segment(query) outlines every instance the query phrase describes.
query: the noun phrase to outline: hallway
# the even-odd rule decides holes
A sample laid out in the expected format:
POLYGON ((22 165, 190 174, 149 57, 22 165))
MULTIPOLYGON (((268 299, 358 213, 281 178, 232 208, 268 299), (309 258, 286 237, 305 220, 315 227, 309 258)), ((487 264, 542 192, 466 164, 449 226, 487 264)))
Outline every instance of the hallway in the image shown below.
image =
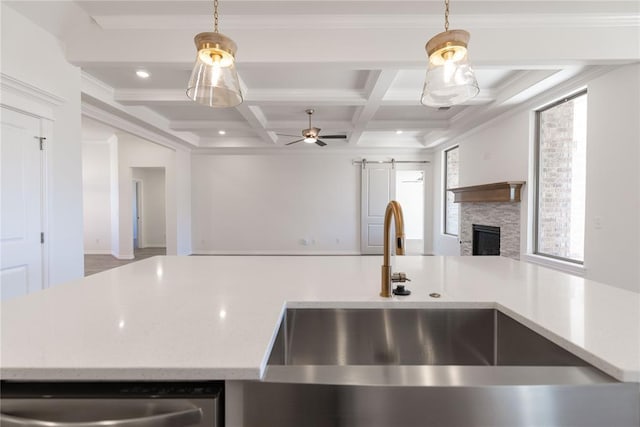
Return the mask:
POLYGON ((94 274, 131 263, 155 256, 160 255, 166 255, 166 248, 141 248, 139 249, 135 249, 134 254, 135 259, 127 260, 121 260, 116 258, 111 255, 84 255, 84 267, 85 277, 94 274))

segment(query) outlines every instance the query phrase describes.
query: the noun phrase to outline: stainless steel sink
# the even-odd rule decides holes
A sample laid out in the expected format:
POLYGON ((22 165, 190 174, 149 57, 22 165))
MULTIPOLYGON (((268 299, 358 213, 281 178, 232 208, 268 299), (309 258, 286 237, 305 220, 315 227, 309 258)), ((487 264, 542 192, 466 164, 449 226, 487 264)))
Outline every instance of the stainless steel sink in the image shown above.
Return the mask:
POLYGON ((584 361, 500 312, 490 309, 289 309, 286 313, 278 333, 268 364, 272 366, 279 365, 475 365, 587 366, 584 361))
POLYGON ((621 383, 501 312, 491 309, 288 309, 283 318, 273 346, 263 380, 244 382, 244 425, 367 426, 550 426, 640 426, 640 395, 638 384, 621 383))

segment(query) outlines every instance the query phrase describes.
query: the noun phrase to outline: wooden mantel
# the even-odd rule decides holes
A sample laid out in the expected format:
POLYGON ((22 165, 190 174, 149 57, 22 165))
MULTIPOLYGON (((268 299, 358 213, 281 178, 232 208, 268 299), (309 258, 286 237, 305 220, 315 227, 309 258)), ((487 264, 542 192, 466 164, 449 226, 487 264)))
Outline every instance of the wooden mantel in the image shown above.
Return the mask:
POLYGON ((521 198, 521 187, 526 183, 523 181, 510 181, 465 187, 451 188, 447 190, 454 193, 455 196, 454 203, 469 202, 520 202, 521 198))

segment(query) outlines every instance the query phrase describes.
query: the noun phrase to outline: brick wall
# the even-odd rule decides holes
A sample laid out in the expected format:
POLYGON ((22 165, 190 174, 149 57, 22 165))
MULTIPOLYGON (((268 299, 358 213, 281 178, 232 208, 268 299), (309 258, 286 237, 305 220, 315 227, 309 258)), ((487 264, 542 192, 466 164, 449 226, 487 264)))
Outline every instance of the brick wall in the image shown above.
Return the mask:
POLYGON ((570 257, 571 227, 572 162, 577 143, 573 140, 574 133, 573 124, 574 106, 573 102, 567 102, 540 113, 540 136, 539 179, 539 212, 544 213, 538 216, 538 252, 568 258, 570 257))
MULTIPOLYGON (((446 160, 447 165, 446 170, 446 177, 447 188, 456 188, 459 184, 459 149, 457 148, 447 152, 445 161, 446 160)), ((447 191, 446 194, 446 233, 457 235, 458 233, 459 209, 459 204, 453 202, 454 200, 454 193, 447 191)))

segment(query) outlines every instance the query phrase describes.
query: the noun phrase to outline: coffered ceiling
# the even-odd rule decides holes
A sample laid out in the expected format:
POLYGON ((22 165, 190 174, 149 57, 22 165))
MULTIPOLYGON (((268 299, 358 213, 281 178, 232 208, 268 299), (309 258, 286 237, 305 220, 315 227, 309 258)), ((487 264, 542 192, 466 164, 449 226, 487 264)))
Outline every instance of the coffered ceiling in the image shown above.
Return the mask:
POLYGON ((184 94, 195 55, 194 34, 211 30, 212 1, 113 0, 41 1, 20 0, 7 3, 58 37, 63 42, 69 61, 83 68, 83 114, 116 127, 127 121, 163 143, 203 149, 247 147, 292 150, 363 148, 427 148, 452 138, 528 100, 551 87, 596 69, 640 60, 640 6, 638 1, 599 1, 451 0, 451 26, 471 32, 470 55, 481 89, 479 96, 466 104, 445 110, 422 107, 419 102, 426 67, 425 42, 443 29, 443 1, 289 0, 220 0, 220 29, 238 43, 237 66, 244 90, 245 102, 235 109, 212 109, 194 104, 184 94), (298 135, 307 125, 306 108, 316 109, 312 122, 326 134, 346 134, 347 140, 331 140, 326 148, 303 144, 283 146, 294 138, 276 134, 298 135), (142 69, 151 73, 149 79, 140 79, 134 72, 142 69))

